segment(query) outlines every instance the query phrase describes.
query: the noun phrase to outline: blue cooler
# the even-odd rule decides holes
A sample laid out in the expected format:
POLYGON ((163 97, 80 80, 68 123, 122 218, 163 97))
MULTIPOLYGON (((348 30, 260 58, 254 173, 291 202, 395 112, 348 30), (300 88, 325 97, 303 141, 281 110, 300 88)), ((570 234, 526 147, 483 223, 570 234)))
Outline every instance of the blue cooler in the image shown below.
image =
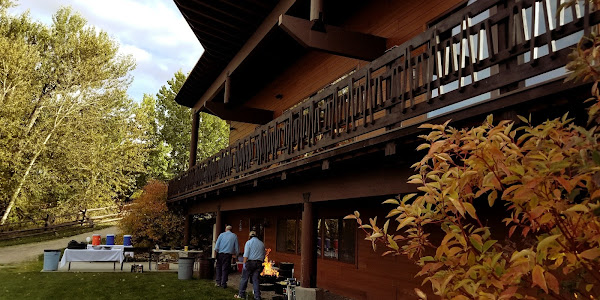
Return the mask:
POLYGON ((131 239, 131 235, 124 235, 123 238, 123 245, 126 246, 132 246, 131 239))
POLYGON ((106 237, 106 245, 114 245, 115 241, 115 235, 113 234, 107 234, 106 237))

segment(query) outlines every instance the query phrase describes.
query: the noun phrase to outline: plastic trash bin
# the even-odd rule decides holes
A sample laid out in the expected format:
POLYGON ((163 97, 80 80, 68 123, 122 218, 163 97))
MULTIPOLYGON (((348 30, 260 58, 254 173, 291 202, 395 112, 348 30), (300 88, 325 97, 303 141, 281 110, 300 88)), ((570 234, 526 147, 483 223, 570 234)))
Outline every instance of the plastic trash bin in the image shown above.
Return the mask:
POLYGON ((195 259, 194 258, 180 257, 178 261, 178 279, 183 280, 188 280, 192 279, 193 269, 193 267, 195 259))
POLYGON ((44 258, 43 271, 54 271, 58 270, 58 266, 60 257, 60 250, 44 250, 44 258))

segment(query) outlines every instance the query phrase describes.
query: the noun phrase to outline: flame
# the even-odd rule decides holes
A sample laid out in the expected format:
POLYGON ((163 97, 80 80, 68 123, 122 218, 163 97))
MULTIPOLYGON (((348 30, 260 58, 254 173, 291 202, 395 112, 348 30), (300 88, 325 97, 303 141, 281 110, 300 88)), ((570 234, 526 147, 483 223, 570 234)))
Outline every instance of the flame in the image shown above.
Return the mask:
POLYGON ((274 261, 269 261, 269 260, 268 256, 271 250, 272 249, 266 249, 266 253, 264 261, 262 265, 264 266, 264 268, 260 275, 263 276, 267 275, 274 276, 279 276, 279 272, 274 269, 273 266, 274 261))

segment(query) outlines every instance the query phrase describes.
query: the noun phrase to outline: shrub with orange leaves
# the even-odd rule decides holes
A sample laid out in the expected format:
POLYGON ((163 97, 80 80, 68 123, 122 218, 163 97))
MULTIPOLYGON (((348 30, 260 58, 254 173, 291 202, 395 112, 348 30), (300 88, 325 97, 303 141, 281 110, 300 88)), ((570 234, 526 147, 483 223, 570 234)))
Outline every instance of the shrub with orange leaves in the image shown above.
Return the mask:
POLYGON ((406 255, 420 264, 423 268, 418 274, 426 277, 425 282, 430 282, 435 294, 451 299, 504 299, 529 297, 518 291, 535 286, 557 299, 568 298, 575 294, 586 297, 600 294, 600 135, 572 124, 566 116, 534 126, 523 118, 527 125, 513 130, 513 121, 502 121, 494 125, 491 115, 482 126, 460 130, 444 125, 424 125, 432 131, 423 137, 427 142, 417 148, 429 150, 422 160, 414 165, 418 173, 409 178, 409 183, 418 184, 419 193, 385 201, 396 206, 387 214, 388 219, 382 227, 378 227, 376 218, 364 225, 358 212, 345 218, 355 218, 375 247, 375 242, 384 242, 390 250, 383 254, 406 255), (491 206, 501 200, 510 216, 504 220, 510 237, 519 230, 523 238, 529 238, 528 243, 520 243, 524 247, 516 249, 507 244, 491 238, 491 228, 482 224, 474 204, 484 202, 491 206), (426 224, 438 224, 444 232, 442 242, 435 244, 430 240, 426 224), (575 285, 562 289, 557 278, 570 278, 577 277, 575 285), (391 219, 399 224, 394 231, 389 228, 391 219), (433 249, 436 255, 426 256, 427 248, 433 249))
MULTIPOLYGON (((541 294, 544 298, 565 299, 581 298, 596 299, 600 293, 600 136, 597 125, 600 120, 600 93, 598 87, 600 76, 600 38, 593 35, 583 39, 571 56, 572 62, 566 67, 573 72, 570 79, 594 79, 592 105, 588 111, 590 127, 576 126, 567 116, 537 125, 531 124, 531 118, 519 117, 524 125, 513 129, 517 123, 510 121, 501 121, 495 124, 491 115, 481 126, 468 129, 456 129, 446 124, 421 126, 432 130, 422 137, 426 142, 416 149, 428 151, 422 160, 413 165, 417 174, 410 177, 409 183, 416 184, 419 192, 383 202, 393 205, 384 224, 379 226, 375 217, 364 224, 358 211, 346 218, 356 220, 376 249, 376 243, 382 243, 389 249, 382 255, 405 255, 423 267, 417 275, 425 277, 424 283, 429 283, 434 293, 445 299, 532 299, 541 294), (503 204, 502 212, 509 216, 504 219, 505 228, 491 228, 481 221, 479 207, 488 206, 496 208, 503 204), (443 230, 443 238, 438 242, 431 238, 431 228, 443 230), (508 238, 495 240, 496 231, 507 232, 508 238)), ((417 289, 417 294, 424 299, 426 295, 417 289)))
POLYGON ((153 247, 157 244, 161 246, 165 245, 174 246, 181 246, 183 235, 184 218, 179 215, 169 210, 166 205, 167 193, 167 185, 159 181, 150 181, 143 189, 142 194, 132 202, 134 203, 127 207, 123 218, 119 224, 121 231, 125 234, 131 234, 134 245, 144 247, 153 247))

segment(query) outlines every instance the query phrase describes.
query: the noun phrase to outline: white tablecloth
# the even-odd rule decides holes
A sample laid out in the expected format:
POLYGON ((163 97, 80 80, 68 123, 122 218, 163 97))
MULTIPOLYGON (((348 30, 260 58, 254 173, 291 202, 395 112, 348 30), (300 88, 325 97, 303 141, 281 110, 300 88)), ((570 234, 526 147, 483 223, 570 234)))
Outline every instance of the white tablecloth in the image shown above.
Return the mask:
POLYGON ((65 249, 64 253, 60 262, 59 268, 61 268, 65 266, 67 262, 79 262, 83 261, 88 262, 98 262, 109 261, 123 263, 123 249, 105 250, 95 250, 73 249, 65 249))
MULTIPOLYGON (((109 248, 114 249, 118 249, 122 250, 124 249, 124 245, 99 245, 96 247, 109 248)), ((95 250, 93 245, 89 244, 87 246, 88 251, 89 250, 95 250)))

